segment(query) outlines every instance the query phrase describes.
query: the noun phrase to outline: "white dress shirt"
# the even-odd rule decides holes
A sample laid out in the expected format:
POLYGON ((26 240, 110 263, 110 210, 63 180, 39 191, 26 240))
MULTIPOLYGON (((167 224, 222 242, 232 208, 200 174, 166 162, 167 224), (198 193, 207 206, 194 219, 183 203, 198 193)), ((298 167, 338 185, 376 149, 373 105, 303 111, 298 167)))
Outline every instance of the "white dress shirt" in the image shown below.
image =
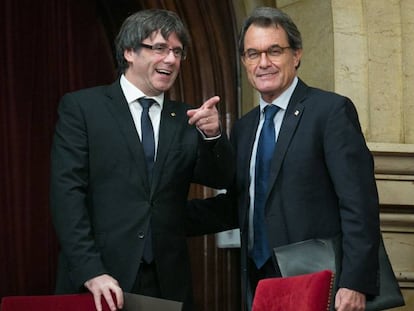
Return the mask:
POLYGON ((155 158, 156 158, 158 142, 159 140, 159 130, 161 117, 161 113, 164 102, 164 93, 154 97, 147 96, 127 79, 123 74, 120 79, 120 85, 128 104, 130 111, 132 115, 137 132, 142 142, 141 123, 141 115, 143 110, 141 105, 138 101, 138 99, 143 97, 155 99, 155 103, 149 108, 149 114, 152 124, 154 132, 155 150, 155 158))
MULTIPOLYGON (((254 209, 255 180, 255 168, 257 148, 259 138, 261 130, 263 126, 264 120, 264 108, 270 104, 278 106, 280 109, 276 114, 274 118, 275 130, 275 137, 277 142, 278 136, 284 116, 288 106, 289 101, 298 82, 298 78, 295 77, 291 85, 278 97, 271 103, 266 103, 260 96, 259 106, 260 104, 260 118, 253 147, 252 153, 250 161, 250 181, 249 192, 250 196, 249 217, 249 240, 248 247, 250 251, 253 247, 254 235, 253 221, 254 209)), ((277 144, 274 151, 277 152, 277 144)))

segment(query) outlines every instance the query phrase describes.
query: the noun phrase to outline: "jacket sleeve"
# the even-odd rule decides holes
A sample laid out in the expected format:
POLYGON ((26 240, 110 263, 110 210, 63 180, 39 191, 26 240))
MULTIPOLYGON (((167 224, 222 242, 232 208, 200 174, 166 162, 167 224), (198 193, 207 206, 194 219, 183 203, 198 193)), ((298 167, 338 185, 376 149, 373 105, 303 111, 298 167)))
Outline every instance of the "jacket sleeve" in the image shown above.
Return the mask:
POLYGON ((372 155, 367 147, 359 124, 357 112, 352 102, 344 97, 342 103, 336 106, 330 113, 325 130, 324 145, 326 163, 338 197, 343 238, 342 245, 343 254, 342 263, 342 270, 338 286, 356 290, 371 295, 378 294, 377 274, 378 268, 378 252, 380 232, 379 227, 379 204, 374 172, 374 167, 372 155))
POLYGON ((237 205, 234 199, 231 195, 231 193, 221 193, 214 197, 203 199, 193 199, 187 202, 187 208, 186 231, 188 236, 193 236, 216 233, 237 228, 238 228, 238 218, 237 205))
POLYGON ((224 189, 230 187, 235 175, 235 158, 233 149, 225 133, 223 133, 217 140, 209 141, 203 140, 200 134, 199 143, 198 158, 194 172, 194 182, 216 189, 224 189))
POLYGON ((55 131, 51 153, 50 207, 54 225, 61 247, 62 254, 65 258, 69 275, 76 288, 81 288, 86 280, 106 272, 94 240, 87 205, 87 195, 89 178, 88 171, 88 141, 87 128, 81 108, 78 103, 74 100, 75 96, 65 95, 60 102, 58 112, 58 120, 55 131))

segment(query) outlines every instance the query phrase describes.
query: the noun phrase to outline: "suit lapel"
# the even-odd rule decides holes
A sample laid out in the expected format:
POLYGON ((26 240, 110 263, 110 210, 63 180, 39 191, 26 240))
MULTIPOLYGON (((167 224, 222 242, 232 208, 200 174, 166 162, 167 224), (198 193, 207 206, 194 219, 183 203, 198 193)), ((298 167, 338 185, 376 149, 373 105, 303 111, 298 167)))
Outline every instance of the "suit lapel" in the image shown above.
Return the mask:
MULTIPOLYGON (((275 152, 273 156, 270 174, 269 179, 269 185, 274 185, 276 179, 278 175, 289 145, 297 127, 300 121, 305 109, 304 101, 306 94, 307 87, 300 79, 296 88, 291 98, 281 126, 276 145, 275 152)), ((267 196, 268 196, 273 187, 269 187, 267 196)))
POLYGON ((113 116, 126 141, 128 147, 137 166, 137 172, 145 172, 139 176, 142 182, 142 185, 149 190, 149 186, 148 179, 146 175, 146 170, 144 153, 143 148, 130 111, 127 102, 120 86, 119 79, 108 87, 106 95, 107 95, 108 99, 106 106, 113 116))

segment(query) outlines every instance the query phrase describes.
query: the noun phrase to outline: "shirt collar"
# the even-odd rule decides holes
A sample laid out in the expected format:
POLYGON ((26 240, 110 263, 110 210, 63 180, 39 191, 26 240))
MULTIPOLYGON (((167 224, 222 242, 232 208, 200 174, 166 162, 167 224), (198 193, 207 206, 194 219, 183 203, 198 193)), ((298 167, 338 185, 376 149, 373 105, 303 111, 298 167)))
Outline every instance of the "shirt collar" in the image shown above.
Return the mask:
POLYGON ((122 74, 120 80, 120 82, 121 88, 123 92, 128 103, 129 104, 133 103, 135 101, 140 98, 145 97, 154 99, 161 107, 162 108, 164 100, 164 93, 159 94, 161 95, 155 96, 148 96, 146 95, 126 78, 124 74, 122 74))
MULTIPOLYGON (((298 82, 298 79, 296 75, 293 81, 289 87, 279 96, 274 100, 273 100, 271 104, 275 105, 284 110, 286 110, 290 99, 298 82)), ((265 102, 261 96, 259 101, 260 107, 260 111, 264 111, 262 110, 270 103, 265 102)))

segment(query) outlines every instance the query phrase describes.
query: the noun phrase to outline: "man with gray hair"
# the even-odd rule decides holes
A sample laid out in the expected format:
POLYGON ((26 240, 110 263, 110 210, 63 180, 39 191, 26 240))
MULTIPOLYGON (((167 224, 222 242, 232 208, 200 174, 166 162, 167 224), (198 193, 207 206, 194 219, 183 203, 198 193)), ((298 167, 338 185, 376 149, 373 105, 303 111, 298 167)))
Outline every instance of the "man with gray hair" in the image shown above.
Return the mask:
POLYGON ((366 299, 378 294, 378 249, 380 240, 378 195, 375 181, 373 160, 362 133, 356 109, 350 99, 335 93, 309 87, 297 75, 302 55, 302 41, 300 32, 289 16, 276 8, 262 7, 255 9, 242 26, 239 44, 239 52, 250 83, 260 94, 259 104, 235 123, 231 133, 231 139, 236 155, 236 174, 235 183, 226 193, 210 199, 190 201, 190 211, 198 210, 192 216, 201 218, 197 227, 193 218, 190 223, 198 233, 226 229, 239 226, 241 231, 241 261, 243 297, 246 309, 250 309, 258 281, 264 278, 282 276, 272 249, 285 245, 314 238, 327 238, 342 237, 342 272, 337 276, 339 287, 335 299, 336 311, 360 311, 365 309, 366 299), (232 215, 232 209, 239 216, 232 215))

